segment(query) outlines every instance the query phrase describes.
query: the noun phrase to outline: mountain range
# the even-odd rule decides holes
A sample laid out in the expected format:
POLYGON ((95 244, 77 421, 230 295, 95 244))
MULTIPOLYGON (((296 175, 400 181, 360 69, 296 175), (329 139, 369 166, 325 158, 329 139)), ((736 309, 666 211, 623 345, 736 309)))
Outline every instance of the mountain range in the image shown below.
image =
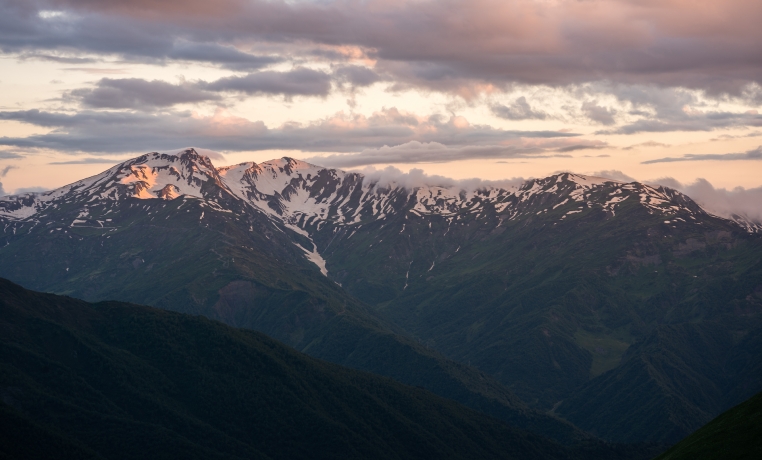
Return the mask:
POLYGON ((289 158, 217 168, 210 159, 189 148, 173 154, 149 153, 55 191, 0 198, 0 274, 26 287, 95 301, 114 299, 207 316, 234 326, 259 330, 310 355, 419 386, 568 445, 598 437, 615 442, 676 442, 730 407, 762 389, 762 226, 744 219, 730 220, 709 214, 688 197, 672 189, 566 173, 507 187, 388 183, 351 172, 324 168, 289 158))

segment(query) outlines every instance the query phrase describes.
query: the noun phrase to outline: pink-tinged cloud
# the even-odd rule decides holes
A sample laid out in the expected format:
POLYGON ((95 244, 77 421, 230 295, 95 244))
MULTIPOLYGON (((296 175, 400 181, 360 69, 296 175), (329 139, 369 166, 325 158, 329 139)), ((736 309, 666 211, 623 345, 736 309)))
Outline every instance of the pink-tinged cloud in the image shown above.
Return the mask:
MULTIPOLYGON (((464 117, 436 115, 421 116, 391 108, 376 112, 370 116, 342 112, 308 123, 287 123, 279 127, 270 128, 260 121, 252 121, 218 110, 213 116, 203 116, 181 111, 155 113, 106 111, 84 111, 74 114, 33 110, 0 112, 0 120, 11 120, 51 129, 49 133, 20 137, 0 137, 0 145, 34 149, 50 149, 66 152, 111 153, 136 152, 169 149, 181 144, 207 147, 219 151, 296 150, 307 152, 334 152, 353 153, 416 141, 422 143, 436 143, 452 149, 461 148, 461 158, 467 158, 468 148, 494 149, 506 152, 520 148, 536 151, 550 149, 561 151, 566 147, 584 145, 594 148, 601 144, 581 139, 577 134, 554 131, 527 131, 505 130, 482 125, 472 125, 464 117), (542 145, 535 145, 533 139, 546 139, 542 145)), ((419 162, 415 157, 408 162, 419 162)), ((372 164, 365 159, 362 164, 372 164)))
POLYGON ((606 146, 604 142, 581 139, 540 139, 519 137, 494 144, 448 145, 437 142, 428 142, 412 141, 397 145, 363 150, 356 154, 337 154, 307 158, 306 161, 326 166, 349 168, 369 165, 392 164, 441 163, 470 159, 548 158, 555 157, 571 157, 567 152, 578 150, 597 149, 606 146))
POLYGON ((762 82, 762 27, 762 3, 757 0, 670 0, 552 1, 528 0, 356 1, 300 2, 227 0, 223 3, 195 0, 191 2, 135 0, 113 1, 52 0, 29 3, 13 0, 2 9, 6 19, 0 19, 0 45, 5 51, 115 53, 135 59, 175 59, 183 57, 176 48, 180 42, 213 47, 187 56, 225 65, 230 60, 256 59, 249 65, 258 65, 259 51, 280 48, 280 56, 298 57, 329 48, 355 47, 376 63, 377 71, 388 74, 399 87, 416 86, 468 95, 470 90, 488 91, 513 82, 555 85, 605 80, 622 83, 688 87, 738 94, 751 82, 762 82), (71 12, 60 16, 45 18, 36 15, 35 8, 71 12))

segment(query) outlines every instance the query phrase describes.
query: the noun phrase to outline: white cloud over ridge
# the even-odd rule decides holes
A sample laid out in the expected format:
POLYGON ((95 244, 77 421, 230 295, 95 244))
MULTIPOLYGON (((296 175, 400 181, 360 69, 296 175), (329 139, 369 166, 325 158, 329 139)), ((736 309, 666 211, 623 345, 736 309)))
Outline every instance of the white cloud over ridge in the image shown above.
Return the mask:
POLYGON ((396 167, 390 166, 380 169, 370 166, 356 171, 364 175, 364 184, 375 184, 379 187, 400 186, 409 190, 424 186, 455 187, 464 190, 471 191, 490 186, 507 188, 520 186, 528 180, 520 177, 502 180, 483 180, 478 178, 464 179, 454 179, 439 175, 431 175, 418 168, 412 168, 406 173, 396 167))
POLYGON ((721 217, 729 218, 736 215, 758 222, 762 222, 762 187, 750 188, 737 187, 729 190, 724 188, 715 188, 708 180, 700 178, 691 183, 684 184, 672 178, 667 177, 653 180, 649 182, 673 188, 678 190, 690 197, 708 212, 721 217))
POLYGON ((566 152, 588 149, 596 149, 606 145, 602 142, 571 138, 553 138, 539 139, 518 137, 514 139, 507 139, 500 143, 481 145, 459 145, 449 146, 435 141, 429 142, 411 141, 393 146, 384 145, 378 148, 366 149, 356 154, 339 154, 311 157, 304 160, 327 166, 336 167, 355 167, 367 165, 395 163, 400 164, 431 163, 442 163, 467 159, 547 158, 556 157, 571 157, 566 152))
MULTIPOLYGON (((762 187, 750 188, 737 187, 733 189, 715 188, 707 179, 698 179, 691 183, 684 184, 671 177, 665 177, 641 182, 673 188, 687 195, 708 212, 719 217, 728 218, 739 216, 749 220, 762 223, 762 187)), ((519 187, 529 179, 520 177, 494 181, 482 180, 477 178, 458 180, 438 175, 428 175, 422 169, 413 168, 406 173, 397 168, 391 166, 381 169, 367 167, 358 171, 365 175, 365 182, 384 186, 397 185, 410 189, 422 186, 456 187, 465 190, 475 190, 490 186, 507 188, 512 187, 519 187)), ((618 170, 595 171, 590 175, 626 182, 637 182, 634 178, 618 170)))

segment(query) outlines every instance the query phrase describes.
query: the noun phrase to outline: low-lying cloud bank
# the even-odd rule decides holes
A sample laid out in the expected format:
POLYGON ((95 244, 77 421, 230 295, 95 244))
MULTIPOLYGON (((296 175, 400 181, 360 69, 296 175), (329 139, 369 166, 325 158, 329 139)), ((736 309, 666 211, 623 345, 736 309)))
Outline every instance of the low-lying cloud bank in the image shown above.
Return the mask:
POLYGON ((684 184, 670 177, 654 179, 650 182, 676 189, 689 196, 707 211, 718 216, 729 218, 736 215, 758 222, 762 222, 762 187, 750 188, 737 187, 730 190, 723 188, 716 188, 706 179, 701 178, 692 183, 684 184))
POLYGON ((397 164, 440 163, 463 160, 487 159, 534 158, 569 157, 566 152, 589 149, 597 149, 607 145, 602 142, 571 138, 540 138, 519 137, 483 145, 446 145, 436 141, 429 142, 411 141, 400 145, 366 149, 356 154, 337 154, 305 158, 306 161, 329 167, 338 167, 342 168, 392 163, 397 164))
POLYGON ((342 112, 308 123, 287 123, 277 127, 268 127, 261 121, 252 121, 218 110, 214 115, 204 116, 182 111, 172 111, 156 113, 84 110, 74 113, 33 110, 15 111, 0 111, 0 120, 12 120, 35 126, 51 128, 50 132, 22 137, 0 137, 0 146, 34 149, 47 149, 65 153, 114 154, 170 149, 181 139, 191 145, 202 145, 218 151, 236 152, 270 150, 299 150, 305 152, 338 152, 338 154, 313 159, 327 166, 353 167, 383 163, 414 163, 475 158, 506 158, 518 155, 572 148, 595 148, 606 144, 599 141, 588 141, 573 133, 547 130, 529 131, 502 129, 472 124, 462 117, 437 115, 420 116, 391 107, 380 110, 369 116, 342 112))
POLYGON ((390 166, 380 169, 371 166, 355 171, 364 174, 364 184, 375 184, 379 187, 400 186, 409 189, 425 186, 454 187, 464 190, 471 191, 486 187, 494 187, 511 188, 520 186, 528 180, 520 177, 493 181, 476 178, 464 179, 454 179, 438 175, 429 175, 421 169, 415 168, 411 169, 406 173, 396 167, 390 166))
MULTIPOLYGON (((762 222, 762 187, 746 189, 740 186, 733 189, 715 188, 707 179, 698 179, 691 183, 684 184, 671 177, 664 177, 641 182, 673 188, 687 195, 708 212, 720 217, 729 218, 740 216, 751 221, 762 222)), ((521 177, 492 181, 475 178, 458 180, 438 175, 428 175, 421 169, 413 168, 406 173, 395 167, 389 166, 380 170, 370 166, 356 171, 365 175, 365 183, 375 183, 380 186, 398 185, 410 189, 422 186, 456 187, 469 191, 491 186, 506 188, 519 187, 530 179, 521 177)), ((592 175, 624 182, 637 182, 634 178, 618 170, 595 171, 592 175)))

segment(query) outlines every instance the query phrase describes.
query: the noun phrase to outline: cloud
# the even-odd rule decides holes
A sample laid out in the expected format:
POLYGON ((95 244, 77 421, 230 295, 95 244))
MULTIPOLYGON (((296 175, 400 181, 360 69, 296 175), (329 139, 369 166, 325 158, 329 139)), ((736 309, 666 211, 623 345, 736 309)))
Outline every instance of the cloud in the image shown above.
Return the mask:
POLYGON ((71 57, 40 53, 26 53, 19 56, 20 59, 25 60, 38 60, 49 61, 68 64, 89 64, 97 62, 99 61, 93 58, 71 57))
POLYGON ((564 153, 581 150, 599 149, 604 148, 608 145, 602 141, 593 141, 595 142, 590 142, 578 144, 574 144, 562 147, 557 148, 556 151, 564 153))
POLYGON ((307 56, 317 48, 356 48, 379 63, 377 68, 399 84, 463 94, 468 91, 501 88, 510 83, 559 86, 599 81, 701 89, 711 94, 731 94, 756 98, 759 92, 749 90, 749 84, 762 81, 762 62, 758 45, 762 40, 757 18, 762 17, 762 3, 751 0, 726 0, 720 5, 704 1, 686 8, 684 0, 650 2, 615 0, 604 2, 539 2, 534 0, 366 1, 304 1, 228 0, 213 4, 199 0, 184 2, 44 0, 34 1, 9 0, 0 5, 0 48, 7 52, 73 57, 114 56, 137 61, 189 60, 254 71, 267 64, 273 48, 289 51, 276 53, 291 59, 307 56), (43 10, 60 12, 54 15, 39 13, 43 10))
POLYGON ((256 55, 243 52, 231 45, 222 45, 215 43, 197 43, 184 40, 177 40, 166 54, 167 59, 172 60, 206 62, 218 64, 225 68, 233 70, 242 70, 246 71, 257 70, 284 61, 284 58, 278 56, 260 55, 256 55))
POLYGON ((150 81, 137 78, 114 79, 104 78, 98 81, 93 88, 80 88, 65 93, 64 100, 74 100, 89 108, 104 108, 150 110, 184 103, 221 102, 223 97, 218 93, 242 93, 250 95, 282 95, 288 98, 295 96, 327 96, 332 87, 331 83, 334 78, 339 86, 348 86, 352 89, 369 85, 382 79, 371 69, 361 66, 345 66, 337 69, 332 74, 305 68, 298 68, 288 71, 260 71, 241 76, 225 77, 212 82, 198 81, 192 82, 184 81, 174 84, 159 80, 150 81))
POLYGON ((218 101, 222 98, 219 95, 202 90, 192 84, 182 83, 175 85, 162 81, 157 80, 149 81, 137 78, 121 79, 114 79, 104 78, 97 83, 95 88, 84 88, 73 90, 69 93, 69 97, 77 99, 86 107, 99 108, 124 108, 137 109, 165 107, 183 103, 195 103, 209 101, 218 101))
POLYGON ((710 161, 708 160, 723 161, 752 160, 762 160, 762 145, 754 149, 741 153, 709 154, 686 154, 681 157, 668 157, 645 161, 641 164, 649 164, 673 162, 696 161, 710 161))
POLYGON ((716 100, 711 105, 705 93, 679 88, 661 88, 651 85, 593 84, 586 88, 585 92, 592 94, 602 93, 614 95, 620 103, 631 105, 630 115, 636 115, 637 119, 630 118, 626 124, 615 128, 598 131, 597 134, 633 134, 649 132, 697 131, 709 131, 718 129, 754 126, 762 126, 762 116, 754 111, 743 111, 733 112, 716 108, 716 100), (706 108, 715 105, 711 110, 706 108))
POLYGON ((94 158, 84 158, 72 160, 62 161, 55 161, 47 164, 54 165, 63 165, 86 164, 114 164, 116 160, 105 158, 94 158))
POLYGON ((82 72, 95 75, 114 75, 127 74, 130 72, 124 69, 106 68, 79 67, 72 67, 61 69, 67 71, 73 71, 82 72))
POLYGON ((347 65, 345 66, 341 66, 334 70, 333 73, 334 77, 339 84, 343 86, 349 86, 353 88, 366 87, 385 79, 373 70, 365 66, 351 65, 347 65))
POLYGON ((51 190, 48 188, 37 186, 32 186, 30 187, 25 187, 17 188, 14 192, 15 195, 19 195, 27 193, 39 193, 51 190))
POLYGON ((249 74, 245 76, 236 76, 222 78, 213 82, 200 84, 201 88, 211 91, 219 91, 238 92, 250 95, 262 94, 292 96, 327 96, 331 89, 331 75, 324 72, 301 67, 287 72, 263 71, 249 74))
POLYGON ((715 138, 709 140, 713 142, 734 139, 743 138, 758 137, 762 136, 762 132, 758 131, 753 132, 741 135, 736 135, 724 134, 720 135, 715 138))
POLYGON ((762 187, 750 188, 737 187, 731 190, 716 188, 706 179, 701 178, 692 183, 683 184, 671 177, 658 178, 648 182, 665 186, 676 189, 689 196, 707 211, 721 217, 730 218, 735 214, 757 222, 762 222, 762 187))
POLYGON ((434 142, 423 143, 418 141, 411 141, 400 145, 379 147, 375 149, 366 149, 357 154, 341 154, 307 158, 306 161, 330 167, 355 167, 369 165, 391 163, 434 163, 454 161, 466 159, 513 158, 542 152, 543 149, 518 145, 514 146, 463 146, 449 147, 440 143, 434 142))
POLYGON ((602 170, 591 173, 592 176, 601 177, 618 181, 625 182, 635 182, 635 179, 619 170, 602 170))
POLYGON ((749 126, 762 127, 762 115, 746 113, 718 112, 707 112, 687 115, 683 117, 670 119, 645 119, 611 130, 601 131, 597 134, 632 134, 648 132, 698 131, 709 131, 717 129, 749 126))
POLYGON ((536 111, 531 108, 523 95, 515 100, 515 102, 509 106, 498 104, 494 104, 490 106, 492 113, 498 117, 510 120, 516 120, 537 119, 544 120, 548 115, 541 111, 536 111))
POLYGON ((0 196, 4 196, 8 194, 4 190, 2 182, 0 182, 0 196))
POLYGON ((23 158, 22 156, 16 153, 10 151, 4 150, 0 150, 0 159, 16 159, 23 158))
POLYGON ((305 160, 325 166, 336 167, 355 167, 369 165, 395 163, 399 164, 428 163, 438 163, 472 159, 542 158, 565 157, 571 156, 555 153, 591 148, 598 148, 599 141, 587 141, 575 139, 533 139, 520 137, 497 144, 477 145, 462 145, 450 146, 437 142, 429 142, 411 141, 398 145, 390 146, 386 145, 379 148, 366 149, 356 154, 338 154, 312 157, 305 160), (569 142, 575 142, 574 146, 565 146, 569 142))
POLYGON ((597 102, 591 101, 587 101, 582 104, 581 110, 586 117, 598 123, 606 125, 612 125, 616 123, 614 116, 617 112, 616 110, 598 105, 597 102))
POLYGON ((5 166, 1 171, 0 169, 0 177, 5 177, 11 169, 18 169, 18 167, 13 165, 7 165, 9 166, 5 166))
POLYGON ((379 187, 400 186, 409 189, 413 189, 417 187, 426 186, 455 187, 469 191, 491 186, 507 188, 520 186, 527 181, 523 178, 516 178, 492 181, 475 178, 459 180, 437 175, 432 175, 426 174, 423 170, 415 168, 411 169, 406 173, 392 166, 388 166, 380 170, 374 167, 367 167, 358 171, 364 175, 363 180, 365 184, 374 184, 379 187))
POLYGON ((622 149, 623 150, 635 150, 639 148, 645 148, 670 147, 670 145, 668 144, 652 141, 647 141, 642 143, 631 145, 622 149))
POLYGON ((77 113, 51 112, 37 110, 17 111, 0 111, 0 120, 13 120, 47 128, 51 128, 50 132, 22 137, 0 137, 0 145, 28 148, 50 149, 64 152, 107 153, 140 152, 175 148, 179 140, 188 145, 203 146, 219 151, 296 150, 307 152, 333 152, 354 153, 417 141, 423 143, 438 143, 450 148, 459 147, 488 150, 533 149, 556 149, 579 144, 600 145, 599 142, 582 140, 578 134, 568 132, 505 130, 482 125, 472 125, 465 118, 456 116, 446 117, 440 115, 422 116, 389 108, 374 113, 370 116, 342 112, 307 124, 287 123, 279 127, 270 128, 260 121, 251 121, 231 115, 220 109, 212 116, 202 116, 188 112, 168 111, 158 113, 85 110, 77 113))

